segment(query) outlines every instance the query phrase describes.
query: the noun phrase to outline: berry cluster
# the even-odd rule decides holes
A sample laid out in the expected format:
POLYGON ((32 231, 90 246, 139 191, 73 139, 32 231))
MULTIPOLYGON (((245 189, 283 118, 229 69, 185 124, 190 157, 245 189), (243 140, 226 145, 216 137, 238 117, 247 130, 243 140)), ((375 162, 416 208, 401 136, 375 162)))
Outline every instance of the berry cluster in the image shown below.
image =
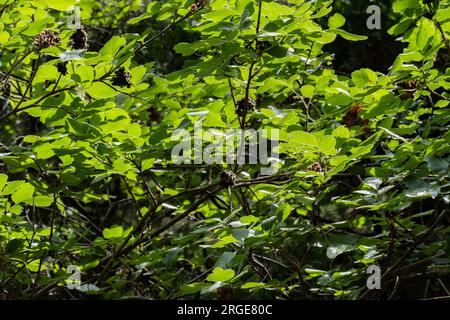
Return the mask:
POLYGON ((71 44, 74 50, 75 49, 88 49, 88 36, 86 32, 83 27, 84 26, 79 26, 76 30, 72 35, 70 38, 71 44))
POLYGON ((193 13, 198 9, 201 8, 206 5, 206 1, 204 0, 196 0, 194 4, 192 4, 190 8, 190 12, 193 13))
POLYGON ((58 34, 48 29, 47 29, 43 31, 37 36, 36 36, 33 43, 35 47, 39 49, 43 49, 60 44, 61 40, 58 34))
POLYGON ((251 111, 255 110, 256 103, 251 99, 249 97, 247 101, 244 99, 246 98, 239 100, 236 107, 236 113, 237 115, 242 117, 246 115, 248 111, 253 110, 251 111))
POLYGON ((355 104, 348 110, 343 118, 343 123, 344 121, 345 126, 349 128, 356 125, 363 127, 367 126, 370 122, 366 119, 361 119, 359 114, 363 111, 363 106, 360 104, 355 104))
POLYGON ((10 96, 11 90, 11 85, 9 81, 7 80, 3 82, 1 86, 1 93, 3 97, 8 98, 10 96))
POLYGON ((120 67, 115 73, 113 78, 112 79, 112 84, 116 86, 121 86, 119 87, 127 86, 129 89, 131 86, 131 81, 130 83, 131 78, 131 74, 130 72, 126 72, 124 67, 120 67))
POLYGON ((322 167, 320 163, 319 162, 315 162, 311 164, 307 169, 311 171, 317 172, 321 172, 322 171, 322 167))
POLYGON ((152 106, 153 107, 148 108, 147 111, 149 114, 150 119, 153 121, 158 121, 160 118, 160 113, 156 108, 152 106))
POLYGON ((226 186, 233 186, 235 183, 237 178, 235 174, 233 172, 229 171, 223 171, 220 176, 222 180, 223 185, 226 186))
POLYGON ((66 76, 68 71, 67 68, 67 64, 68 62, 66 61, 64 62, 60 62, 57 64, 57 68, 58 72, 65 76, 65 74, 66 76))

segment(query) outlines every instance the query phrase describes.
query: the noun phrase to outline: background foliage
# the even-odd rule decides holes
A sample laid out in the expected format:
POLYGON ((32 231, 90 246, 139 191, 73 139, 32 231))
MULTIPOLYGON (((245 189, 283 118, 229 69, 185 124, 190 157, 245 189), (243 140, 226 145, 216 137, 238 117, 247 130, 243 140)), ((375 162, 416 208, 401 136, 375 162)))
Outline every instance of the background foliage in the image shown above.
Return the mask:
POLYGON ((449 160, 450 4, 447 0, 402 0, 378 2, 383 12, 383 30, 365 30, 367 2, 331 1, 268 1, 244 0, 186 1, 0 0, 0 298, 93 298, 207 299, 258 298, 304 299, 431 298, 450 296, 449 160), (175 129, 191 130, 200 118, 205 129, 280 129, 279 173, 260 177, 260 165, 172 164, 169 153, 177 143, 170 138, 175 129), (382 290, 367 290, 367 267, 376 264, 382 269, 382 290), (67 25, 73 13, 66 10, 76 3, 81 9, 81 22, 86 34, 67 25), (81 287, 70 290, 72 266, 81 269, 81 287), (237 103, 249 104, 252 98, 257 108, 236 115, 237 103))

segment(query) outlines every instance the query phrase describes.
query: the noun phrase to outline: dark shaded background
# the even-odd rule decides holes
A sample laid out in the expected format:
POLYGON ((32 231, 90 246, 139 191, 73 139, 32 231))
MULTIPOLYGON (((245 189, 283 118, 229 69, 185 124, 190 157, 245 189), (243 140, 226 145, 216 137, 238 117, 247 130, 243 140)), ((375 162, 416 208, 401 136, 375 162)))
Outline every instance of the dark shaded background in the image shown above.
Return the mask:
MULTIPOLYGON (((338 36, 335 42, 325 46, 324 50, 335 54, 333 66, 337 73, 349 74, 355 70, 366 67, 378 71, 386 73, 398 54, 402 52, 402 45, 399 41, 395 41, 395 37, 388 35, 387 30, 399 20, 392 11, 392 1, 388 0, 333 0, 333 12, 341 13, 346 19, 346 24, 341 28, 352 33, 369 36, 369 40, 361 41, 349 41, 338 36), (365 24, 370 15, 366 13, 367 8, 374 4, 380 6, 382 15, 382 30, 369 30, 365 24)), ((155 34, 162 30, 165 24, 153 19, 148 19, 132 25, 126 23, 130 18, 138 16, 145 12, 144 7, 139 11, 130 10, 124 14, 111 25, 111 19, 105 19, 103 26, 100 18, 108 15, 98 8, 93 19, 87 26, 91 41, 90 46, 91 50, 95 51, 102 47, 113 35, 127 33, 138 33, 151 28, 155 34)), ((156 61, 155 71, 165 74, 182 69, 185 61, 196 57, 183 57, 175 52, 172 48, 179 42, 193 42, 199 38, 195 33, 187 33, 180 27, 176 27, 164 35, 164 40, 147 47, 139 53, 138 62, 143 63, 156 61)), ((323 18, 321 22, 324 28, 327 28, 328 16, 323 18)), ((113 10, 125 10, 125 8, 114 8, 113 4, 109 4, 113 10)))
POLYGON ((386 73, 398 54, 402 52, 402 45, 399 41, 395 41, 395 37, 388 34, 388 29, 395 24, 398 20, 392 10, 392 1, 386 0, 371 1, 367 0, 335 0, 333 5, 334 11, 342 14, 347 19, 346 23, 342 28, 352 33, 369 36, 368 40, 355 42, 348 41, 340 37, 334 42, 324 48, 325 51, 335 53, 335 59, 333 65, 335 70, 342 73, 350 73, 355 70, 365 67, 377 71, 386 73), (381 30, 369 30, 366 25, 367 20, 370 15, 365 12, 370 5, 378 5, 381 9, 381 30))

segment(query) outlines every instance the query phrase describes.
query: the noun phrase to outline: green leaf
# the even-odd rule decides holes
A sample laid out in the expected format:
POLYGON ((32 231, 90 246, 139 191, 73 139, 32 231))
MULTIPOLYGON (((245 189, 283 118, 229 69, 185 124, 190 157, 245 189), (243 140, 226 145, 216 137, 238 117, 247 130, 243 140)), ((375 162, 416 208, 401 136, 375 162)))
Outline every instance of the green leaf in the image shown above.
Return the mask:
POLYGON ((435 156, 430 155, 425 158, 425 159, 427 163, 430 170, 434 172, 448 171, 449 169, 450 164, 448 160, 435 157, 435 156))
POLYGON ((247 215, 249 216, 243 216, 240 218, 240 222, 244 224, 250 224, 256 222, 260 221, 259 220, 258 218, 252 215, 247 215))
POLYGON ((117 95, 119 93, 118 92, 106 84, 101 82, 94 82, 90 87, 86 89, 87 93, 92 97, 95 99, 104 99, 111 98, 117 95))
POLYGON ((226 128, 228 127, 226 123, 224 122, 219 114, 215 112, 209 112, 206 116, 204 121, 203 124, 204 126, 209 127, 219 127, 226 128))
POLYGON ((211 282, 226 282, 230 280, 234 277, 235 273, 234 270, 230 269, 223 269, 219 267, 216 267, 210 275, 208 275, 207 280, 211 282))
POLYGON ((147 70, 147 69, 145 66, 141 65, 136 67, 135 67, 130 70, 131 78, 131 82, 133 85, 137 85, 142 79, 145 74, 146 74, 147 70))
POLYGON ((55 9, 61 11, 67 11, 69 8, 70 7, 75 5, 79 2, 76 0, 39 0, 41 1, 48 5, 50 8, 55 9))
POLYGON ((53 202, 53 198, 48 196, 36 196, 34 199, 34 204, 39 207, 46 207, 50 206, 53 202))
POLYGON ((16 252, 23 246, 24 240, 22 239, 13 239, 9 241, 5 248, 7 254, 12 254, 16 252))
POLYGON ((198 292, 204 289, 209 284, 202 282, 196 282, 194 283, 185 285, 181 288, 181 292, 184 294, 193 294, 198 292))
POLYGON ((355 248, 354 246, 346 244, 336 244, 338 245, 333 245, 328 247, 326 253, 327 257, 330 259, 334 259, 341 254, 352 250, 355 248))
POLYGON ((75 119, 67 118, 66 120, 67 124, 67 128, 68 132, 78 133, 79 134, 85 134, 86 132, 87 131, 85 126, 83 126, 83 124, 76 120, 75 119))
POLYGON ((113 167, 118 173, 123 174, 125 173, 132 168, 131 164, 129 162, 122 159, 116 159, 113 163, 113 167))
POLYGON ((332 136, 322 136, 318 138, 319 150, 325 155, 330 155, 336 153, 336 141, 334 137, 332 136))
MULTIPOLYGON (((145 13, 137 17, 131 19, 127 21, 127 24, 135 24, 141 21, 152 17, 152 15, 148 13, 145 13)), ((155 3, 157 2, 152 2, 155 3)))
POLYGON ((333 130, 332 135, 336 138, 341 138, 346 139, 350 137, 350 132, 347 127, 343 126, 340 126, 333 130))
POLYGON ((396 0, 393 4, 393 6, 392 7, 394 12, 401 13, 409 9, 420 9, 421 7, 420 1, 418 0, 396 0))
POLYGON ((375 84, 378 80, 378 78, 377 74, 373 71, 369 69, 363 69, 355 71, 350 75, 352 76, 352 80, 355 84, 357 86, 362 88, 366 86, 371 84, 375 84))
POLYGON ((413 20, 407 17, 404 17, 400 22, 390 28, 388 31, 389 34, 392 35, 396 36, 403 33, 410 27, 413 20))
POLYGON ((328 19, 328 27, 331 29, 337 29, 341 27, 345 24, 346 20, 345 17, 338 13, 336 13, 328 19))
POLYGON ((323 270, 314 269, 310 268, 305 268, 304 270, 307 274, 308 272, 308 277, 311 278, 318 277, 327 274, 327 272, 323 270))
POLYGON ((125 45, 126 41, 125 39, 119 36, 113 36, 104 46, 99 52, 101 55, 108 56, 115 56, 120 48, 124 45, 125 45))
POLYGON ((302 145, 314 147, 318 147, 318 142, 315 136, 310 133, 302 131, 295 131, 288 134, 288 140, 287 138, 288 143, 292 143, 302 145))
POLYGON ((405 193, 406 197, 416 199, 423 199, 430 198, 430 197, 434 199, 439 195, 439 188, 435 187, 422 187, 424 188, 419 188, 411 190, 409 190, 405 193))
MULTIPOLYGON (((285 203, 283 204, 281 204, 277 211, 277 218, 279 222, 281 222, 285 220, 290 214, 292 210, 290 205, 289 205, 285 203)), ((242 217, 241 220, 242 222, 242 217)))
POLYGON ((301 92, 303 96, 310 99, 314 97, 314 94, 315 90, 314 86, 310 85, 305 85, 301 87, 301 92))
POLYGON ((14 192, 11 196, 11 198, 16 204, 24 202, 28 200, 32 199, 35 189, 30 183, 23 183, 18 190, 14 192))
POLYGON ((346 31, 339 29, 330 29, 332 30, 328 30, 331 32, 341 36, 343 38, 350 41, 361 41, 366 40, 369 38, 366 36, 358 35, 350 33, 346 31))
POLYGON ((196 48, 189 43, 178 43, 178 44, 174 46, 174 51, 184 56, 188 56, 193 54, 196 50, 196 48))
POLYGON ((148 169, 152 168, 155 161, 155 159, 144 159, 146 160, 142 161, 141 170, 144 171, 148 170, 148 169))
POLYGON ((37 272, 39 271, 39 267, 41 267, 40 271, 45 270, 45 264, 41 264, 40 261, 40 259, 35 259, 27 264, 26 267, 29 271, 33 272, 37 272))
POLYGON ((0 194, 1 194, 4 187, 5 186, 8 179, 8 176, 4 174, 0 174, 0 194))
POLYGON ((105 228, 103 231, 103 237, 106 239, 112 239, 121 238, 123 234, 123 230, 124 231, 122 227, 118 225, 115 225, 109 228, 105 228))
POLYGON ((9 40, 10 36, 8 32, 4 31, 1 31, 0 34, 0 44, 4 44, 5 43, 9 40))
POLYGON ((152 15, 157 13, 160 10, 161 6, 161 2, 155 1, 153 1, 148 4, 146 8, 147 13, 152 14, 152 15))
POLYGON ((436 20, 442 23, 447 22, 448 22, 450 15, 450 7, 445 8, 441 7, 436 14, 435 17, 436 20))
POLYGON ((265 286, 265 284, 261 282, 248 282, 244 284, 241 287, 241 289, 249 289, 254 288, 261 287, 265 286))
POLYGON ((8 195, 12 194, 22 186, 25 182, 21 180, 17 180, 19 181, 12 181, 7 184, 4 188, 3 193, 4 195, 8 195))
POLYGON ((266 32, 258 34, 258 38, 264 38, 275 37, 281 35, 281 33, 273 32, 266 32))
POLYGON ((58 72, 56 67, 48 64, 45 64, 40 66, 36 73, 34 80, 35 83, 40 82, 55 80, 59 77, 59 72, 58 72))
POLYGON ((53 147, 51 143, 45 143, 35 147, 33 150, 36 154, 38 159, 48 159, 55 155, 54 154, 53 147))
POLYGON ((430 20, 426 19, 422 19, 420 23, 418 33, 417 31, 416 44, 418 49, 420 50, 424 50, 432 39, 434 35, 435 31, 434 25, 433 24, 430 20))

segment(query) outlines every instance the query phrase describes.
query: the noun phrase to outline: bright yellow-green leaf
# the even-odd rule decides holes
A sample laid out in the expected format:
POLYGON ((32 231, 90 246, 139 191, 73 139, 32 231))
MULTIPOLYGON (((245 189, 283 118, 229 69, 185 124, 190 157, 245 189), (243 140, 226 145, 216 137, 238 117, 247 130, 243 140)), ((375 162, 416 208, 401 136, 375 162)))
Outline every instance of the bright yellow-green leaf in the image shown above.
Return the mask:
POLYGON ((4 174, 0 174, 0 195, 1 193, 1 192, 3 189, 8 179, 8 176, 4 174))
POLYGON ((289 143, 314 147, 318 147, 318 142, 315 136, 314 136, 310 133, 303 131, 295 131, 289 133, 287 138, 288 142, 289 143))
POLYGON ((328 25, 330 29, 337 29, 343 26, 344 25, 346 20, 345 17, 338 13, 335 13, 334 15, 330 17, 328 21, 328 25))
POLYGON ((223 269, 219 267, 216 267, 210 275, 208 275, 207 280, 213 282, 226 282, 230 280, 234 277, 235 273, 234 270, 230 269, 223 269))
POLYGON ((23 183, 20 188, 11 195, 11 198, 16 204, 24 202, 32 198, 34 193, 35 187, 33 186, 29 183, 23 183))
POLYGON ((117 91, 110 86, 104 83, 100 82, 94 82, 90 87, 86 89, 86 90, 89 95, 95 99, 104 99, 111 98, 117 95, 119 91, 117 91))
POLYGON ((103 231, 103 235, 105 239, 113 239, 122 237, 123 233, 123 228, 120 226, 116 225, 109 228, 105 228, 103 231))

